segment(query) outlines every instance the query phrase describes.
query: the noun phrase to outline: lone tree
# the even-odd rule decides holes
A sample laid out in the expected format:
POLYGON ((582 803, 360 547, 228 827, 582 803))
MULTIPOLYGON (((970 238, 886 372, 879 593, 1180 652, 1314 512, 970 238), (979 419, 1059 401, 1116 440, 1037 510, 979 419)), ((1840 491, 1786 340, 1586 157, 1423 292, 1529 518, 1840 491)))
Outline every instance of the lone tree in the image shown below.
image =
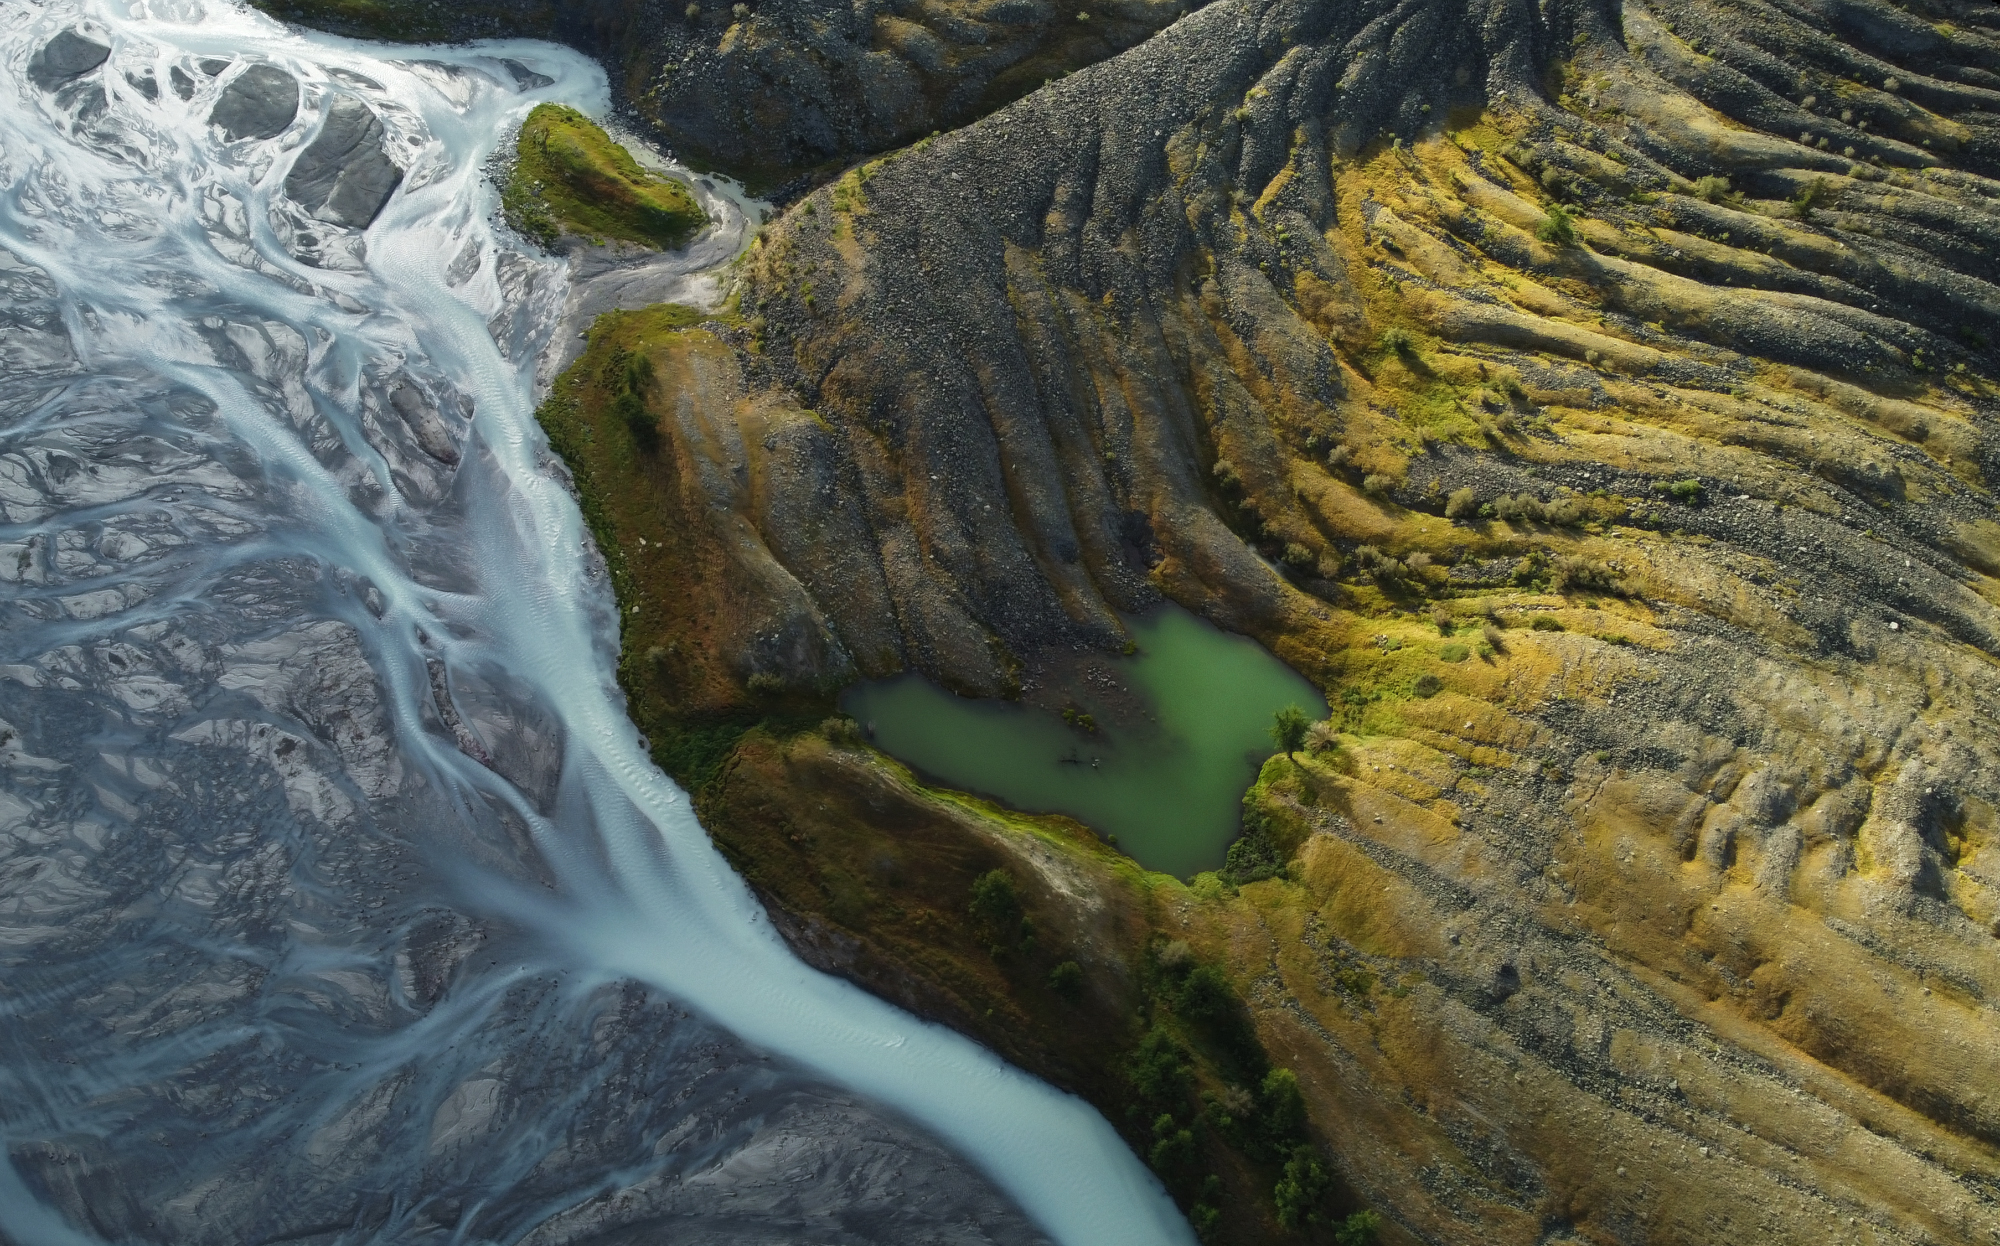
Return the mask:
POLYGON ((1276 746, 1291 760, 1295 752, 1305 744, 1310 721, 1308 716, 1298 705, 1289 705, 1276 712, 1273 723, 1269 730, 1270 735, 1276 746))

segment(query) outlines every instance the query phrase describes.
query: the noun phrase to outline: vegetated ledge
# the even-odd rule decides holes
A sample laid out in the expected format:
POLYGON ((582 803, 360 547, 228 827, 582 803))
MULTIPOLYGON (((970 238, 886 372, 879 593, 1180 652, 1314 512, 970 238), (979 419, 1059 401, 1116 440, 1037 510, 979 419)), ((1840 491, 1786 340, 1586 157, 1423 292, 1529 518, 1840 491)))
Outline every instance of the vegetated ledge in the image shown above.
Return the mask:
POLYGON ((1142 869, 1070 818, 1020 815, 971 796, 930 788, 861 740, 857 726, 832 711, 841 680, 853 668, 830 662, 828 679, 800 686, 706 662, 709 630, 764 626, 756 618, 702 616, 685 610, 687 576, 730 576, 732 565, 704 557, 704 534, 729 521, 684 487, 686 474, 730 466, 676 453, 688 438, 661 436, 665 420, 708 420, 711 379, 742 332, 733 315, 664 306, 601 316, 581 357, 559 377, 537 416, 571 474, 585 519, 606 561, 622 624, 619 682, 656 761, 690 792, 703 825, 757 893, 801 957, 926 1017, 964 1031, 1022 1067, 1095 1103, 1162 1177, 1207 1242, 1372 1241, 1375 1220, 1339 1181, 1312 1126, 1296 1076, 1273 1064, 1242 997, 1254 975, 1228 957, 1229 923, 1212 920, 1217 904, 1239 908, 1223 875, 1203 876, 1201 905, 1186 883, 1142 869))
POLYGON ((502 191, 502 210, 509 225, 546 248, 552 248, 565 233, 597 243, 612 240, 669 251, 685 246, 707 223, 708 218, 687 187, 677 179, 641 168, 627 150, 576 109, 547 103, 535 107, 521 127, 502 191))

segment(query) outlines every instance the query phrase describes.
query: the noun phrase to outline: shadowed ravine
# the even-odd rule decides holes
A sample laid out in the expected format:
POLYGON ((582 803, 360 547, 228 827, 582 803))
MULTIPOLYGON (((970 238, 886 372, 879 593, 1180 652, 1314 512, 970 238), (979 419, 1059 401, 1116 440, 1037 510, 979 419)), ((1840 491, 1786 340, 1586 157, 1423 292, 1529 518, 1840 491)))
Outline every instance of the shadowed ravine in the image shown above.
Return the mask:
POLYGON ((299 36, 222 4, 0 6, 0 824, 0 1241, 624 1241, 640 1231, 681 1242, 1164 1242, 1188 1233, 1158 1185, 1095 1112, 939 1029, 796 962, 643 750, 612 686, 616 619, 576 510, 531 421, 532 374, 563 307, 565 271, 496 239, 481 164, 535 101, 604 107, 603 74, 577 53, 528 42, 386 57, 363 46, 299 36), (285 198, 288 172, 336 118, 346 184, 320 159, 285 198), (206 125, 221 99, 233 142, 206 125))

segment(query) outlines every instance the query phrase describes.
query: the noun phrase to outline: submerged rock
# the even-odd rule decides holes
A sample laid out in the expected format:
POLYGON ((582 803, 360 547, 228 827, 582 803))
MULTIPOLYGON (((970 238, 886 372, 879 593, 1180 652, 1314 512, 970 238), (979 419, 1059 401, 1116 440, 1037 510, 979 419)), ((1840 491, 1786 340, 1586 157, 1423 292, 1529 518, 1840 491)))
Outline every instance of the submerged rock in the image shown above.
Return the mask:
POLYGON ((184 100, 191 99, 194 92, 195 84, 193 78, 181 68, 176 66, 169 70, 169 80, 175 95, 184 100))
POLYGON ((31 59, 28 69, 29 80, 44 91, 51 91, 98 68, 109 56, 110 48, 87 38, 72 30, 65 30, 57 35, 31 59))
POLYGON ((299 103, 298 83, 291 75, 271 65, 259 64, 248 67, 225 88, 209 117, 209 123, 222 129, 226 141, 273 138, 289 127, 297 114, 299 103))
POLYGON ((514 59, 503 59, 501 63, 514 79, 517 89, 525 91, 539 89, 553 84, 554 79, 531 69, 514 59))
POLYGON ((387 155, 382 144, 386 133, 380 119, 358 98, 343 95, 334 101, 320 134, 299 157, 285 183, 285 192, 318 220, 362 229, 371 224, 401 181, 404 172, 387 155))

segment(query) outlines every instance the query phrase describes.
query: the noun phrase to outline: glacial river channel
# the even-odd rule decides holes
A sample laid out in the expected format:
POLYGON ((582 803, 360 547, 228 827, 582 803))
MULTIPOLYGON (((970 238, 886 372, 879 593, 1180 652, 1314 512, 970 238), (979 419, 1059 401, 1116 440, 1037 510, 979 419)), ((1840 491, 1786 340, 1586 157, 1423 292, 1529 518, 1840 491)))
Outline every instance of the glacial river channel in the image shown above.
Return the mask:
POLYGON ((555 99, 601 115, 609 98, 602 71, 570 50, 529 42, 411 50, 302 35, 234 6, 197 0, 0 0, 0 1240, 40 1246, 101 1242, 564 1242, 614 1239, 629 1226, 678 1242, 1055 1241, 1085 1246, 1193 1241, 1159 1185, 1091 1107, 793 958, 634 735, 612 683, 616 618, 581 523, 532 417, 534 372, 562 311, 567 272, 500 236, 484 165, 534 103, 555 99), (370 110, 402 183, 365 232, 315 218, 286 196, 286 178, 332 113, 370 110), (266 91, 299 101, 274 134, 229 137, 209 121, 224 92, 257 65, 266 91))

